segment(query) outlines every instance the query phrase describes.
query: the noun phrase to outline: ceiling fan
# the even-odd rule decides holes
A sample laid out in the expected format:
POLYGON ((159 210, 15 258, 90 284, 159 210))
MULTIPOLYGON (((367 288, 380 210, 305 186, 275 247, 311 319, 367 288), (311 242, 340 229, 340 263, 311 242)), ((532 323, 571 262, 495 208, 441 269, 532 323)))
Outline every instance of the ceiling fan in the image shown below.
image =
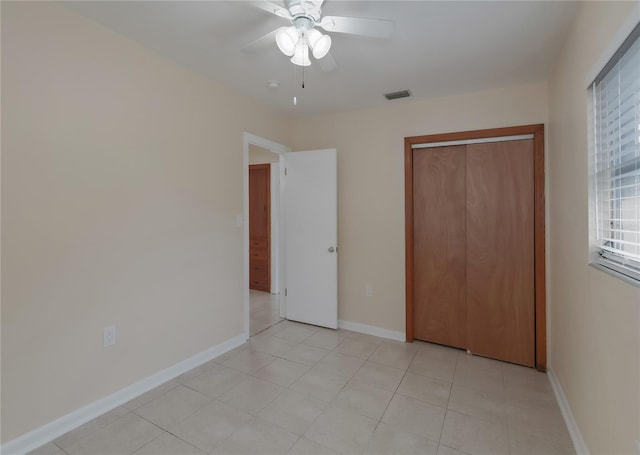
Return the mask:
POLYGON ((311 64, 309 53, 317 60, 324 71, 329 71, 335 69, 337 65, 329 52, 331 45, 331 37, 319 31, 318 27, 323 29, 327 32, 350 34, 376 38, 390 38, 393 32, 393 22, 389 20, 332 16, 323 16, 321 10, 324 0, 285 0, 286 8, 266 0, 256 0, 248 3, 256 7, 289 21, 291 25, 278 28, 244 47, 243 52, 254 52, 268 44, 275 42, 282 53, 290 57, 290 61, 296 65, 307 66, 311 64))

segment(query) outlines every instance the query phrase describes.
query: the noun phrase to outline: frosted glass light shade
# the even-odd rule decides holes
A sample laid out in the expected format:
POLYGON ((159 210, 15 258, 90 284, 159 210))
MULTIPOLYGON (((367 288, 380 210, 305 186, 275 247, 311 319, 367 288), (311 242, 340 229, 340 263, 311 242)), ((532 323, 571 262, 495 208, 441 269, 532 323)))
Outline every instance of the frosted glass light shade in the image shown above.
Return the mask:
POLYGON ((295 49, 295 53, 294 54, 290 61, 295 64, 299 66, 310 66, 311 63, 309 59, 309 48, 305 42, 299 42, 295 49))
POLYGON ((278 47, 282 53, 288 56, 293 56, 296 50, 296 46, 298 42, 299 38, 298 32, 294 26, 292 26, 285 29, 280 30, 276 35, 276 43, 278 47))
POLYGON ((308 42, 310 47, 311 47, 314 58, 319 59, 323 58, 328 52, 331 46, 331 39, 328 35, 324 35, 315 28, 310 30, 308 34, 308 42))

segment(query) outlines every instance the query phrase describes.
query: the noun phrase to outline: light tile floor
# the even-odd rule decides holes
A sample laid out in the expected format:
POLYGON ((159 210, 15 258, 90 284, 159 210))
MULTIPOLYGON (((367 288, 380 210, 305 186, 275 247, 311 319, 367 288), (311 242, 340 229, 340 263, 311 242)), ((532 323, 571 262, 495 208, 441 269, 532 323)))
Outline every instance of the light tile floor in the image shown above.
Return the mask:
POLYGON ((33 454, 333 454, 535 454, 546 455, 575 453, 567 430, 546 375, 526 368, 468 355, 462 351, 422 342, 406 344, 341 330, 335 331, 284 321, 251 338, 249 342, 129 402, 38 449, 33 454))
POLYGON ((280 317, 279 296, 265 292, 250 290, 250 335, 252 336, 283 320, 280 317))

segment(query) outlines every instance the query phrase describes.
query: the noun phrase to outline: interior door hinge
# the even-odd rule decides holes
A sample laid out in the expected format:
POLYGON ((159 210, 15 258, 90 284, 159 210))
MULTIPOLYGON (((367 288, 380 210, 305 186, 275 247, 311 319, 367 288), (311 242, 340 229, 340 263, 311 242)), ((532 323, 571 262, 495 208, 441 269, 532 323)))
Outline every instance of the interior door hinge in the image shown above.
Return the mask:
POLYGON ((287 174, 287 169, 286 167, 284 171, 286 177, 287 174))
POLYGON ((287 295, 287 288, 285 288, 285 298, 287 295))

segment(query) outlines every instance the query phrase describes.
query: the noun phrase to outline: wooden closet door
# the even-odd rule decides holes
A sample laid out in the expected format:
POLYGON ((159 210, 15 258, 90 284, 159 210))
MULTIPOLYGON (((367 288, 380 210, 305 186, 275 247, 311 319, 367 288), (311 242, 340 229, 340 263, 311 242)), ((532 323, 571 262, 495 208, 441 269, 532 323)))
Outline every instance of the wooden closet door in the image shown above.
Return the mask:
POLYGON ((466 256, 468 348, 475 354, 534 367, 535 348, 534 305, 534 193, 533 140, 512 141, 467 145, 467 183, 466 256))
POLYGON ((418 339, 458 347, 466 347, 465 256, 466 229, 465 216, 465 146, 449 146, 413 150, 414 246, 414 336, 418 339))
POLYGON ((265 164, 249 165, 249 233, 250 289, 267 292, 271 292, 270 261, 270 164, 265 164))

